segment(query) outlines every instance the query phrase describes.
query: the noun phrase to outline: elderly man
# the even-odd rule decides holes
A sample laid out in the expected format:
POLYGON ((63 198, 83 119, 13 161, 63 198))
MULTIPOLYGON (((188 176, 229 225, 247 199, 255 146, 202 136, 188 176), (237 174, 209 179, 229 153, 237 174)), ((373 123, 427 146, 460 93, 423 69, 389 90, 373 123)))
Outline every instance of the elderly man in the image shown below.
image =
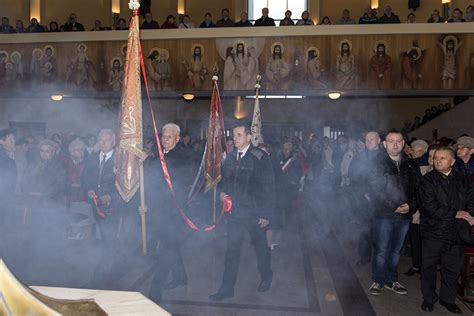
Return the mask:
POLYGON ((150 297, 156 301, 160 300, 163 291, 187 285, 188 280, 180 249, 186 235, 190 231, 179 214, 179 208, 185 207, 192 177, 188 172, 189 168, 187 159, 188 155, 182 146, 177 145, 180 138, 180 127, 173 123, 168 123, 162 127, 162 144, 164 157, 172 183, 175 194, 174 198, 167 184, 160 159, 149 162, 147 173, 147 188, 152 191, 148 194, 150 207, 149 214, 150 240, 150 247, 155 248, 159 242, 159 247, 155 273, 150 290, 150 297))
POLYGON ((84 171, 86 161, 85 157, 86 147, 85 143, 81 139, 77 138, 68 145, 69 156, 64 159, 64 163, 68 178, 67 206, 71 214, 71 233, 68 239, 82 239, 91 234, 91 227, 95 222, 91 206, 87 201, 87 193, 82 184, 81 178, 84 171))
POLYGON ((464 175, 452 167, 455 163, 455 155, 452 149, 448 147, 439 147, 434 154, 434 170, 424 176, 421 182, 419 193, 421 205, 422 259, 422 287, 423 300, 422 309, 431 312, 436 301, 453 313, 461 313, 459 307, 455 305, 457 282, 463 264, 464 246, 459 237, 461 226, 459 220, 467 221, 471 227, 474 223, 474 194, 473 187, 464 175), (437 281, 436 282, 438 264, 441 265, 442 280, 439 295, 436 293, 437 281))
POLYGON ((408 294, 407 289, 398 282, 398 265, 400 254, 409 226, 411 214, 417 210, 416 188, 421 177, 420 170, 414 161, 406 156, 403 152, 404 142, 403 135, 395 130, 388 132, 383 143, 385 150, 382 154, 378 156, 374 165, 375 171, 369 178, 370 187, 368 197, 374 208, 375 217, 373 226, 374 240, 374 254, 372 264, 372 275, 373 283, 369 290, 372 295, 380 295, 384 286, 398 294, 408 294))
POLYGON ((249 233, 257 256, 258 268, 261 279, 258 289, 259 292, 264 292, 270 289, 272 281, 272 274, 270 259, 270 250, 267 244, 265 229, 273 218, 275 193, 274 183, 275 179, 269 155, 260 149, 251 146, 251 135, 250 126, 239 125, 233 129, 233 134, 236 150, 230 153, 223 164, 222 179, 219 189, 221 201, 232 199, 233 208, 231 213, 227 217, 227 245, 225 257, 224 271, 221 285, 217 293, 209 296, 209 300, 220 301, 234 296, 234 288, 237 278, 240 261, 241 247, 245 232, 249 233))
POLYGON ((84 168, 82 179, 82 184, 88 196, 90 202, 95 212, 98 228, 100 232, 101 240, 100 245, 102 254, 98 265, 96 269, 93 282, 95 287, 105 287, 110 286, 110 282, 113 282, 117 274, 113 268, 113 264, 118 262, 120 258, 119 254, 121 250, 119 243, 119 226, 123 208, 123 202, 115 186, 114 159, 115 161, 115 135, 113 131, 109 129, 104 129, 99 132, 98 136, 99 152, 90 155, 84 168))
POLYGON ((467 136, 463 136, 457 139, 457 145, 457 151, 456 149, 457 158, 455 166, 457 169, 467 177, 474 183, 474 138, 467 136))
POLYGON ((367 180, 370 173, 374 171, 374 160, 380 152, 379 148, 381 141, 379 134, 374 131, 369 131, 365 137, 365 149, 356 155, 353 159, 350 165, 348 174, 350 182, 350 185, 354 193, 353 197, 353 201, 357 210, 357 215, 361 223, 360 227, 361 229, 360 233, 358 250, 359 258, 357 265, 361 266, 369 263, 372 255, 372 239, 371 225, 373 213, 368 196, 368 191, 367 180))

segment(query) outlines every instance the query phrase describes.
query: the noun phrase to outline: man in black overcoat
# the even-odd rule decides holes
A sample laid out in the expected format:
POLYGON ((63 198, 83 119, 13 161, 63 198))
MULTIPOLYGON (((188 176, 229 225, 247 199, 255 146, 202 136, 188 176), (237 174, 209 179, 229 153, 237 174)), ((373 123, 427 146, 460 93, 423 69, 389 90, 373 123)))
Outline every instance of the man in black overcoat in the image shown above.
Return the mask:
POLYGON ((234 128, 233 135, 236 149, 229 154, 224 163, 222 173, 222 180, 219 187, 221 201, 231 198, 233 206, 232 211, 227 217, 227 246, 225 255, 224 272, 221 286, 217 292, 209 297, 210 300, 219 301, 234 296, 234 288, 237 278, 240 261, 241 247, 245 232, 248 231, 257 256, 258 269, 261 279, 257 291, 262 292, 269 290, 272 280, 272 274, 270 258, 270 250, 267 244, 265 229, 272 219, 275 208, 274 202, 275 198, 275 179, 270 159, 268 155, 260 149, 251 145, 251 134, 249 126, 240 125, 234 128))
POLYGON ((432 311, 434 305, 437 301, 453 313, 462 313, 455 303, 457 291, 457 280, 462 270, 464 254, 464 243, 461 238, 464 229, 466 234, 470 237, 470 228, 474 223, 474 192, 469 179, 453 166, 456 160, 454 151, 448 147, 441 147, 434 152, 434 170, 424 176, 421 182, 419 193, 421 204, 422 269, 422 279, 421 286, 423 297, 422 309, 426 311, 432 311), (437 283, 438 263, 440 265, 442 277, 439 296, 436 291, 437 283))
POLYGON ((181 253, 181 246, 187 234, 191 232, 186 223, 179 213, 179 209, 184 210, 186 205, 187 197, 190 187, 192 176, 189 172, 188 154, 184 148, 178 145, 180 137, 180 127, 173 123, 168 123, 162 127, 162 144, 164 157, 175 194, 173 198, 166 180, 160 159, 156 159, 147 163, 145 167, 146 173, 145 178, 149 192, 147 196, 149 206, 147 215, 148 221, 148 239, 152 253, 156 251, 156 268, 149 294, 152 299, 156 301, 160 300, 163 291, 187 285, 188 279, 181 253))

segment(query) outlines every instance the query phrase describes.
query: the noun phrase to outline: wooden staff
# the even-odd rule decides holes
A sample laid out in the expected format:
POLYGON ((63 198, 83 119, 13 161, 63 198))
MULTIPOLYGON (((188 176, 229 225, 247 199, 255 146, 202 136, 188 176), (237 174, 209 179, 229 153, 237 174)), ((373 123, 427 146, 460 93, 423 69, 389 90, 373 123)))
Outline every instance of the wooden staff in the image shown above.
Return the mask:
POLYGON ((216 221, 216 209, 217 195, 217 191, 215 186, 213 189, 213 204, 212 208, 213 214, 213 222, 215 225, 216 221))
POLYGON ((140 214, 141 218, 142 242, 143 248, 143 253, 146 257, 147 253, 147 248, 146 227, 146 211, 147 211, 145 203, 145 195, 144 178, 144 174, 143 161, 140 161, 139 174, 140 172, 140 206, 141 210, 140 214))

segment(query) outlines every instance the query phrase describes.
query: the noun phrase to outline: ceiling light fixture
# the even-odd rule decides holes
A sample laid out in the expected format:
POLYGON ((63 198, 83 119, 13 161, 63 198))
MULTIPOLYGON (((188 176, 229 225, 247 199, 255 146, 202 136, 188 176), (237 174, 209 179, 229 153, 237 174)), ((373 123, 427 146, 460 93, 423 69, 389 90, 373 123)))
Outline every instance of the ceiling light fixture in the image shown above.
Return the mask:
POLYGON ((184 93, 182 96, 184 99, 185 100, 189 102, 193 101, 195 97, 195 95, 191 93, 184 93))
POLYGON ((51 95, 51 100, 56 101, 57 101, 57 102, 62 100, 63 99, 63 95, 51 95))
POLYGON ((336 100, 340 98, 341 97, 341 93, 336 91, 332 91, 334 92, 330 92, 329 91, 328 96, 331 100, 336 100))

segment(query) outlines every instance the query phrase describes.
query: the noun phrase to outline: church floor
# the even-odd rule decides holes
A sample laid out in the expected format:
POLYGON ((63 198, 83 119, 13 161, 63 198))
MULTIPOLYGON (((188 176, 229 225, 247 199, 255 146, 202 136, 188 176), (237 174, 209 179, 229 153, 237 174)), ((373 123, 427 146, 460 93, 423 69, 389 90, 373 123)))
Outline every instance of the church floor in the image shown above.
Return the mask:
MULTIPOLYGON (((350 225, 340 225, 333 228, 321 223, 322 214, 308 210, 299 210, 291 215, 280 239, 280 246, 272 252, 272 267, 274 275, 271 289, 264 293, 258 293, 257 289, 260 279, 257 272, 255 253, 247 237, 243 244, 240 269, 234 297, 217 303, 208 300, 208 296, 218 289, 223 271, 225 240, 222 230, 206 234, 193 234, 187 241, 183 250, 183 255, 188 275, 188 286, 164 292, 162 300, 159 304, 174 315, 388 315, 416 315, 425 314, 419 309, 422 301, 419 276, 407 277, 402 274, 410 267, 410 258, 402 256, 399 269, 400 275, 400 283, 406 286, 409 291, 409 295, 398 295, 388 290, 384 290, 381 296, 375 297, 368 294, 368 289, 372 282, 370 264, 359 268, 355 263, 357 259, 357 243, 341 228, 351 231, 350 225)), ((70 287, 88 287, 96 264, 97 250, 93 244, 86 245, 85 242, 75 242, 66 252, 61 262, 50 261, 42 265, 38 261, 34 263, 19 263, 11 268, 21 281, 29 285, 36 285, 70 287)), ((124 271, 123 276, 108 289, 138 291, 148 295, 154 267, 152 257, 138 257, 124 271)), ((451 315, 443 307, 436 305, 432 315, 451 315)), ((464 315, 474 315, 459 299, 456 303, 461 307, 464 315)))

